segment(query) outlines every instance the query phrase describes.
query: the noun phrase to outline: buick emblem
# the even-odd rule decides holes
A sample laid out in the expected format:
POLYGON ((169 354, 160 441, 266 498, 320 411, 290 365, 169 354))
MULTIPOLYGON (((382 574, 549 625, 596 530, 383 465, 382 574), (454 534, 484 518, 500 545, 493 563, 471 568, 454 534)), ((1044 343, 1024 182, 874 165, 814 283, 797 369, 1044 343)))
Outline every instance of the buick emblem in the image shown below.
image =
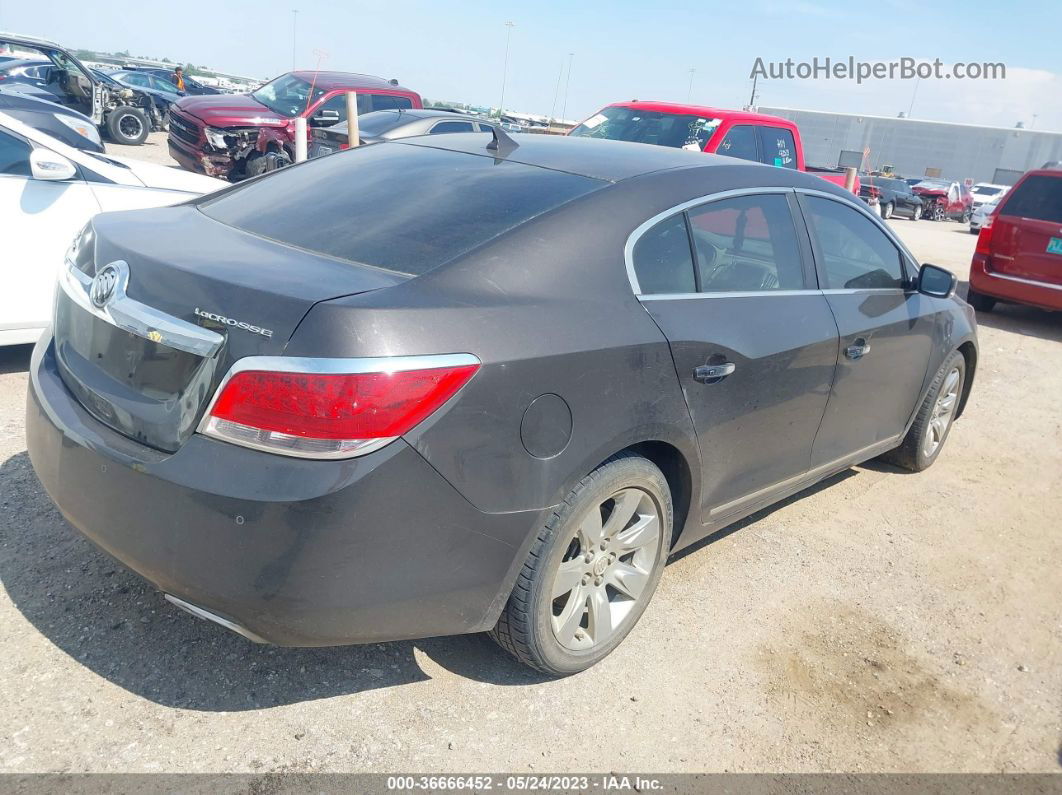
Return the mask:
POLYGON ((114 264, 108 264, 96 274, 91 283, 89 293, 92 303, 96 306, 101 308, 114 296, 119 278, 119 268, 114 264))

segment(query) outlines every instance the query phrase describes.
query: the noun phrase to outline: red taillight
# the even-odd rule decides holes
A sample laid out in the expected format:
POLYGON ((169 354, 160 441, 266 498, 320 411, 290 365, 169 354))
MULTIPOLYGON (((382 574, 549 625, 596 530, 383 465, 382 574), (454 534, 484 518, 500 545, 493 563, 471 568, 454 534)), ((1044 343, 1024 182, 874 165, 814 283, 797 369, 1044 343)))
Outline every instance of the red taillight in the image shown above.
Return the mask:
POLYGON ((980 230, 976 244, 975 250, 975 254, 980 254, 986 256, 991 256, 991 243, 993 232, 993 225, 994 213, 986 219, 980 230))
POLYGON ((478 360, 468 354, 437 357, 400 357, 371 360, 301 360, 257 356, 240 361, 239 369, 224 382, 200 428, 202 433, 231 442, 284 454, 306 457, 347 457, 367 453, 394 440, 432 414, 463 387, 479 368, 478 360))

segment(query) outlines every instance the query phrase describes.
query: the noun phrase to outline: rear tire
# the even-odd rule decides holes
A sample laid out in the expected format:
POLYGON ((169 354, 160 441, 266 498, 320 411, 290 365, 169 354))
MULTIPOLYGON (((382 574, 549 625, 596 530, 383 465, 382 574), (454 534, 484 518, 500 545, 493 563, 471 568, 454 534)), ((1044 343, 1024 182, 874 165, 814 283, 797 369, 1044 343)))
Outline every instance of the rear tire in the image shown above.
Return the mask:
POLYGON ((917 205, 913 207, 911 218, 912 221, 918 221, 922 216, 922 209, 921 205, 917 205))
POLYGON ((141 145, 146 139, 150 128, 150 124, 147 117, 141 109, 130 106, 121 106, 110 112, 106 119, 106 125, 109 136, 116 143, 127 145, 141 145))
POLYGON ((893 215, 894 210, 894 206, 892 202, 888 202, 881 206, 881 215, 883 219, 890 219, 893 215))
POLYGON ((588 669, 614 650, 638 621, 656 589, 666 561, 672 535, 673 509, 669 486, 659 468, 645 458, 631 453, 621 453, 611 458, 579 482, 539 532, 496 626, 488 634, 521 663, 553 676, 566 676, 588 669))
POLYGON ((962 394, 965 380, 965 359, 959 351, 953 351, 940 367, 919 409, 915 419, 899 447, 881 456, 883 460, 914 472, 923 471, 933 464, 943 447, 954 421, 962 394))
POLYGON ((966 300, 977 312, 991 312, 996 305, 997 299, 977 292, 970 286, 968 289, 966 300))

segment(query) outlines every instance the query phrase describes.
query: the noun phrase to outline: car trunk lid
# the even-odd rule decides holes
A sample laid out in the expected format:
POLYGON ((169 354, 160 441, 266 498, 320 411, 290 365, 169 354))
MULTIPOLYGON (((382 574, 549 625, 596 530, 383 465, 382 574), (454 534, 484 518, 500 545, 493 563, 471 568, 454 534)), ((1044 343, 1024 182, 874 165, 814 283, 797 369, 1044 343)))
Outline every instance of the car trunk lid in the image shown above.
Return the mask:
POLYGON ((64 271, 56 306, 54 337, 60 376, 85 409, 111 428, 151 447, 172 453, 192 434, 221 377, 236 359, 251 355, 280 355, 303 317, 316 302, 394 285, 407 277, 301 251, 228 227, 201 214, 193 204, 179 207, 100 216, 94 220, 94 249, 64 271), (93 302, 93 277, 105 270, 116 278, 112 296, 100 306, 93 302))

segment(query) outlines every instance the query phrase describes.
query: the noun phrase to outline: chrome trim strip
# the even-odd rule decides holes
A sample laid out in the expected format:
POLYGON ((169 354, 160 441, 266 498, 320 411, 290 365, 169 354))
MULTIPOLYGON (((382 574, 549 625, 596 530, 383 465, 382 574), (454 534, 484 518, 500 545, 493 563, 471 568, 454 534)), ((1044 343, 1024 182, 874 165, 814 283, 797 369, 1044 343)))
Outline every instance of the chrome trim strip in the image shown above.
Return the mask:
MULTIPOLYGON (((814 479, 833 468, 851 466, 866 458, 859 458, 879 448, 890 449, 902 439, 902 434, 893 438, 880 441, 860 449, 854 452, 808 470, 800 474, 770 485, 739 498, 710 509, 708 517, 713 518, 732 512, 731 511, 765 496, 775 491, 781 491, 806 479, 814 479)), ((874 453, 866 457, 872 457, 874 453)))
POLYGON ((642 235, 659 222, 673 215, 693 207, 741 195, 780 194, 792 193, 794 189, 790 187, 763 187, 737 189, 710 194, 695 198, 674 206, 655 215, 635 228, 628 237, 624 247, 624 260, 629 281, 636 297, 643 298, 633 264, 633 249, 642 235))
POLYGON ((798 296, 821 295, 822 291, 814 289, 805 289, 803 290, 779 290, 718 292, 706 293, 650 294, 637 296, 639 301, 679 300, 725 298, 744 298, 778 296, 798 296))
POLYGON ((341 454, 305 454, 242 441, 238 442, 228 437, 216 435, 211 428, 211 411, 228 382, 237 374, 250 371, 327 374, 337 375, 375 373, 393 373, 427 369, 480 365, 482 360, 470 353, 440 354, 345 358, 288 357, 284 356, 248 356, 235 361, 220 382, 205 411, 195 432, 213 439, 270 453, 297 457, 323 459, 353 458, 373 452, 395 441, 398 437, 381 438, 379 444, 370 443, 354 451, 346 451, 341 454))
POLYGON ((986 269, 985 272, 990 277, 1044 288, 1062 291, 1062 284, 1053 284, 1031 279, 1001 274, 997 272, 990 271, 986 269))
POLYGON ((221 334, 172 316, 128 297, 126 291, 129 275, 128 264, 120 259, 108 264, 116 267, 119 275, 112 297, 101 308, 95 305, 89 295, 93 279, 77 268, 68 258, 59 279, 59 284, 68 297, 81 308, 98 318, 120 329, 160 344, 206 358, 212 357, 221 347, 225 340, 221 334))
MULTIPOLYGON (((216 418, 205 415, 196 432, 212 439, 234 445, 277 455, 314 460, 337 460, 354 458, 374 452, 390 444, 400 437, 382 437, 363 441, 354 449, 316 452, 265 444, 247 439, 238 439, 215 430, 216 418)), ((229 422, 229 424, 253 430, 238 423, 229 422)))
POLYGON ((197 617, 217 624, 239 634, 255 643, 264 644, 269 642, 240 625, 172 595, 168 593, 163 593, 165 599, 181 609, 197 617))

